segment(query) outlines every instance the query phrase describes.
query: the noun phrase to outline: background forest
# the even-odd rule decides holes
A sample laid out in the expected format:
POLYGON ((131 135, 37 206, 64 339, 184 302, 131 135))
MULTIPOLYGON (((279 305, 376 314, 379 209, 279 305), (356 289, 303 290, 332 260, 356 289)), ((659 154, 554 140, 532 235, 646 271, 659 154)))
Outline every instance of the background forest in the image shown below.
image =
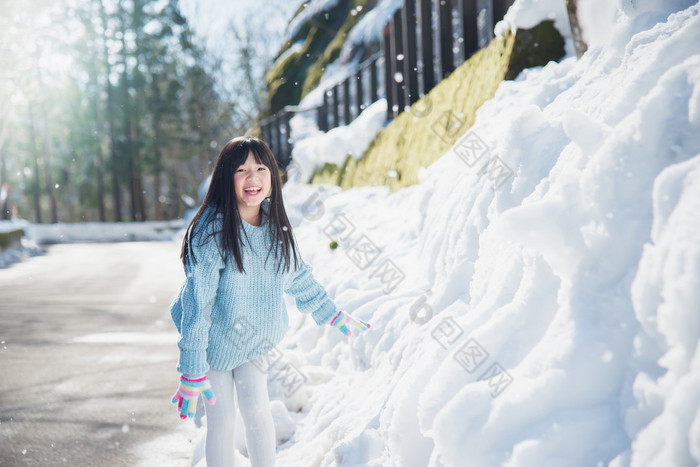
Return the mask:
POLYGON ((262 20, 248 19, 242 27, 228 28, 219 53, 206 52, 174 0, 28 0, 22 1, 0 0, 0 147, 0 219, 18 216, 34 222, 134 221, 178 218, 195 203, 197 185, 208 175, 222 142, 249 131, 265 106, 264 70, 268 67, 282 31, 271 33, 262 20))

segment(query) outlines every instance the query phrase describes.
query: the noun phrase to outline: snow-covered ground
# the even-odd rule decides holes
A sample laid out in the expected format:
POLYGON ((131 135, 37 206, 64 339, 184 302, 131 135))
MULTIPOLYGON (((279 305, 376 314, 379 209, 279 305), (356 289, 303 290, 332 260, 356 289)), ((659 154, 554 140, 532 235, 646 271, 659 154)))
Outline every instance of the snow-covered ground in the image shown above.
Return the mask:
MULTIPOLYGON (((447 154, 420 173, 420 184, 392 193, 384 186, 342 190, 334 186, 311 186, 290 182, 284 188, 286 206, 305 259, 339 306, 373 325, 369 331, 349 339, 297 312, 289 297, 290 331, 269 360, 270 388, 278 437, 278 465, 339 466, 590 466, 694 466, 700 464, 700 217, 700 5, 670 14, 691 2, 622 2, 609 31, 600 33, 584 57, 525 71, 516 81, 502 82, 494 99, 481 106, 474 126, 447 154)), ((174 415, 174 431, 138 448, 145 465, 156 465, 165 452, 189 443, 201 467, 203 429, 186 431, 174 415)), ((241 428, 236 439, 242 465, 247 465, 241 428)), ((334 142, 351 141, 337 129, 334 142)))
POLYGON ((39 244, 98 242, 143 241, 149 241, 170 240, 176 232, 183 228, 184 224, 182 220, 172 220, 169 221, 129 222, 111 223, 69 223, 47 224, 28 224, 25 230, 28 238, 39 244))
POLYGON ((293 312, 291 330, 281 346, 280 369, 290 362, 306 379, 290 397, 271 379, 272 398, 283 400, 296 425, 290 439, 280 447, 279 465, 353 465, 386 466, 697 465, 700 461, 700 314, 700 219, 700 9, 697 5, 667 16, 674 4, 642 1, 619 14, 607 41, 591 47, 584 57, 525 71, 516 81, 502 83, 495 97, 479 110, 475 126, 448 153, 421 173, 421 183, 392 194, 384 187, 341 190, 333 186, 286 185, 286 203, 305 257, 340 306, 372 324, 372 330, 347 342, 331 329, 319 329, 308 318, 293 312), (340 244, 336 250, 326 247, 333 239, 340 244))
POLYGON ((7 267, 16 262, 41 253, 40 245, 63 243, 80 243, 138 241, 159 241, 172 239, 175 234, 183 228, 184 224, 183 220, 140 222, 98 223, 71 223, 41 224, 31 223, 21 219, 16 219, 9 221, 0 221, 0 232, 6 232, 20 229, 24 231, 20 247, 8 248, 0 252, 0 268, 7 267))

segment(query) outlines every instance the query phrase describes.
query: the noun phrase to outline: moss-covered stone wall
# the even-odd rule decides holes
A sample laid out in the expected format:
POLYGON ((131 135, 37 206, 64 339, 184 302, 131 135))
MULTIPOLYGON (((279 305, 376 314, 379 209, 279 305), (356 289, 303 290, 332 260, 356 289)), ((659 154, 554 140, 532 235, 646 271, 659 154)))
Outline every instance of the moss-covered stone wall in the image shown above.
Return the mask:
POLYGON ((557 60, 564 56, 563 40, 550 21, 546 21, 532 30, 510 34, 501 39, 493 39, 487 47, 477 52, 407 111, 403 112, 380 132, 359 161, 349 155, 342 167, 326 164, 312 176, 311 183, 333 183, 345 188, 370 185, 386 185, 394 190, 417 183, 419 167, 426 167, 443 155, 474 123, 476 111, 485 102, 493 97, 500 83, 508 76, 515 76, 526 66, 544 65, 551 60, 557 60), (536 48, 532 40, 540 41, 536 48))

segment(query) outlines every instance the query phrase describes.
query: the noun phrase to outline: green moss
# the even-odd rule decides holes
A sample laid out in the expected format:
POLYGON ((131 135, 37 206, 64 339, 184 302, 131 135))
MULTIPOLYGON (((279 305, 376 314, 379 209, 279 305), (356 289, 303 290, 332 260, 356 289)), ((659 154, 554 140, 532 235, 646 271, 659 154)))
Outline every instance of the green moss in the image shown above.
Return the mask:
MULTIPOLYGON (((376 4, 376 0, 354 0, 349 2, 338 2, 336 6, 324 12, 315 15, 301 27, 295 36, 291 38, 279 52, 278 57, 282 56, 293 44, 304 41, 301 49, 286 56, 284 60, 278 60, 265 76, 269 93, 269 114, 274 113, 287 105, 297 105, 304 96, 318 85, 327 65, 337 59, 348 33, 361 17, 376 4), (356 15, 350 13, 359 6, 363 7, 356 15)), ((299 8, 297 14, 303 9, 299 8)))
MULTIPOLYGON (((340 176, 341 170, 336 164, 330 163, 325 163, 320 169, 316 169, 313 174, 312 177, 315 183, 339 185, 341 181, 340 176)), ((352 158, 350 155, 349 157, 351 160, 352 158)))
POLYGON ((351 3, 352 9, 356 9, 359 5, 363 8, 356 15, 348 14, 344 22, 333 39, 328 45, 319 59, 310 66, 307 73, 302 92, 302 97, 317 87, 322 77, 326 66, 336 60, 339 56, 343 45, 350 31, 364 14, 376 2, 373 0, 355 0, 351 3))
POLYGON ((287 105, 294 105, 299 103, 302 97, 302 89, 307 76, 308 69, 322 57, 327 47, 331 43, 350 14, 351 6, 346 2, 339 2, 333 8, 315 15, 306 22, 278 54, 279 57, 290 47, 302 40, 304 41, 303 46, 297 52, 289 54, 285 59, 273 66, 266 75, 266 80, 269 92, 269 114, 274 113, 287 105))
POLYGON ((310 60, 308 57, 309 51, 313 46, 319 32, 317 26, 309 26, 302 29, 306 31, 306 38, 302 47, 296 52, 288 54, 283 60, 278 60, 272 68, 267 72, 265 77, 269 93, 269 105, 271 114, 287 105, 297 104, 301 99, 301 88, 300 83, 303 79, 301 72, 309 66, 310 60))

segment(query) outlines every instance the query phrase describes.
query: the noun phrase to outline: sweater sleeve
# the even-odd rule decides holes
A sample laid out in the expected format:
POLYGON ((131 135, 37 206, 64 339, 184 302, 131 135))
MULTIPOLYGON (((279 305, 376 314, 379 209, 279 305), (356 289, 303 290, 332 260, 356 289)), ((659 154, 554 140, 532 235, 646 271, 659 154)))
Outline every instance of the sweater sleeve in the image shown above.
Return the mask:
POLYGON ((300 312, 305 313, 310 313, 314 320, 319 326, 329 322, 337 312, 337 308, 333 301, 329 298, 327 293, 323 286, 315 279, 312 273, 312 267, 301 259, 301 267, 291 273, 285 288, 285 292, 293 296, 300 312))
POLYGON ((199 228, 191 238, 191 244, 195 259, 194 263, 189 257, 185 267, 186 281, 181 294, 182 319, 178 344, 180 352, 178 371, 187 374, 202 374, 209 370, 209 366, 207 362, 207 352, 211 319, 211 311, 216 300, 221 271, 225 268, 225 263, 220 252, 220 229, 221 223, 219 219, 204 220, 204 215, 200 222, 204 224, 203 228, 199 228))

